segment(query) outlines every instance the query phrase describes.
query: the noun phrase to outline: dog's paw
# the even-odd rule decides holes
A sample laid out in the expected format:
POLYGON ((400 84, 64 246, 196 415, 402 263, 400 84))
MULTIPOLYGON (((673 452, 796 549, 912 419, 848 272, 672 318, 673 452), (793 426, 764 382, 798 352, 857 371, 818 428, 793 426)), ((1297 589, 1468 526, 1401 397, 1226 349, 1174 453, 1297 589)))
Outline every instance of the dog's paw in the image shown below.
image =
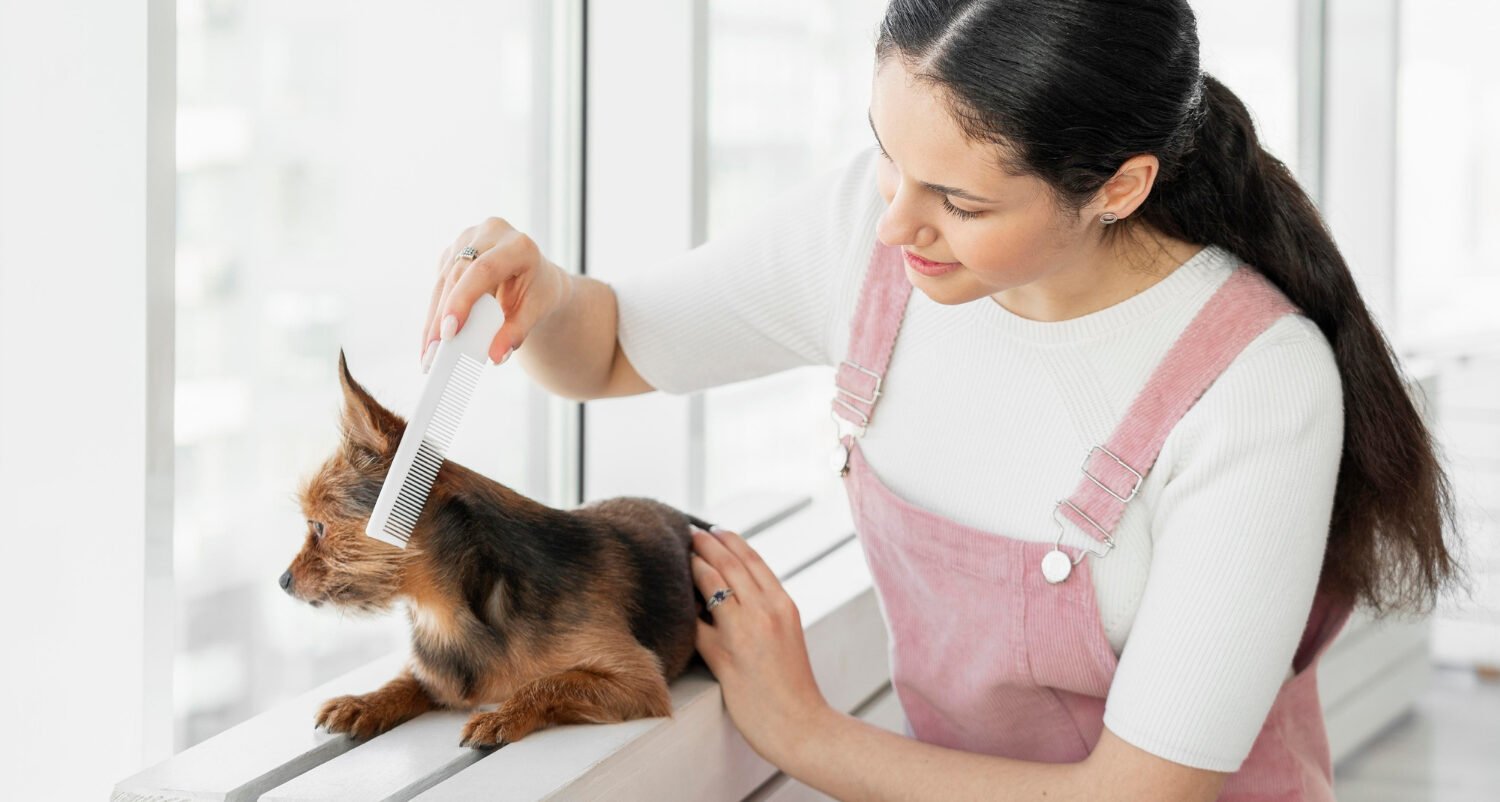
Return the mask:
POLYGON ((469 718, 462 732, 460 746, 486 749, 502 747, 518 740, 533 730, 535 726, 529 726, 519 717, 506 710, 476 713, 469 718))
POLYGON ((385 732, 404 720, 403 711, 377 694, 372 693, 361 696, 346 695, 327 700, 316 716, 315 726, 324 726, 330 733, 346 733, 355 738, 363 740, 385 732))

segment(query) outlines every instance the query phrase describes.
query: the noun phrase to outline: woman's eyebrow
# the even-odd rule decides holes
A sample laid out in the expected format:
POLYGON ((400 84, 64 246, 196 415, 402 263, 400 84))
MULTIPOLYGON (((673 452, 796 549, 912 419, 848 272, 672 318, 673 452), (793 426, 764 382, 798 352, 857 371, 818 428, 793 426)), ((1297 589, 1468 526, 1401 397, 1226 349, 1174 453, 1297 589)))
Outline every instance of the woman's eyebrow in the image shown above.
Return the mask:
MULTIPOLYGON (((984 198, 959 188, 922 181, 917 181, 921 185, 934 193, 949 195, 974 202, 992 204, 1000 202, 984 198)), ((877 143, 884 152, 884 147, 876 131, 871 112, 867 108, 867 119, 877 143)))

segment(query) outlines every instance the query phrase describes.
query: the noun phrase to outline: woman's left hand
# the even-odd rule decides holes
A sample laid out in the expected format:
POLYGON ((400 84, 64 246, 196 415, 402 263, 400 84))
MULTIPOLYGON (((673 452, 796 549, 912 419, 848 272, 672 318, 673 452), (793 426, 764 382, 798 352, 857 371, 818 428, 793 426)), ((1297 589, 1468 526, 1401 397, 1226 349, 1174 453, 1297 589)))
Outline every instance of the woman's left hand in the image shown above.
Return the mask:
POLYGON ((709 611, 714 624, 697 621, 697 648, 720 684, 726 708, 740 732, 761 757, 780 767, 795 753, 799 740, 813 731, 812 724, 831 710, 814 680, 798 609, 776 576, 740 535, 718 528, 712 535, 694 527, 692 569, 695 582, 705 599, 711 599, 715 591, 727 587, 734 591, 726 600, 709 611))

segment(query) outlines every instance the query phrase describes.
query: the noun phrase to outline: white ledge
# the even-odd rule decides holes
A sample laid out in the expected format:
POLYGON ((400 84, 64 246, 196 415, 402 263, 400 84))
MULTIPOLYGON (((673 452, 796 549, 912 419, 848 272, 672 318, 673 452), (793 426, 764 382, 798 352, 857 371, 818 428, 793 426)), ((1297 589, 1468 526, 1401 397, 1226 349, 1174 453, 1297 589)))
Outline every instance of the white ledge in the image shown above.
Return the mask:
MULTIPOLYGON (((749 747, 726 714, 717 682, 699 666, 672 683, 673 716, 602 725, 570 725, 546 728, 488 754, 457 745, 468 712, 440 711, 426 714, 364 743, 313 729, 314 712, 330 696, 372 691, 398 672, 407 655, 396 653, 336 679, 116 784, 113 800, 387 800, 605 798, 614 800, 678 798, 740 800, 778 774, 749 747)), ((887 686, 888 674, 885 633, 862 553, 854 539, 842 490, 832 485, 816 499, 763 498, 715 511, 715 521, 747 534, 799 605, 815 676, 831 705, 852 712, 887 686)))
POLYGON ((405 654, 391 654, 320 686, 118 783, 111 798, 123 802, 167 800, 256 800, 264 792, 356 746, 347 736, 330 734, 313 727, 316 712, 326 699, 342 694, 366 692, 393 677, 405 662, 405 654))

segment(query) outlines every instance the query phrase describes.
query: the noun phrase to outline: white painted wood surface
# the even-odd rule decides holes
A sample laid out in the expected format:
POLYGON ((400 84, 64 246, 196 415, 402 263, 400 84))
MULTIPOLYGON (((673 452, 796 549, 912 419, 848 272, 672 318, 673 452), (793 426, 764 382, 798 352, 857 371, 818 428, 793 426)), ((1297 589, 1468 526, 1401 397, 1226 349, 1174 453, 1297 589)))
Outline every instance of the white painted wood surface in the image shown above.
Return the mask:
POLYGON ((1426 650, 1411 651, 1403 657, 1386 663, 1384 669, 1364 686, 1360 693, 1331 708, 1324 709, 1332 756, 1335 763, 1358 751, 1408 711, 1431 682, 1433 667, 1426 650))
POLYGON ((1318 667, 1318 685, 1332 757, 1335 763, 1353 753, 1411 708, 1430 678, 1432 669, 1429 652, 1431 625, 1430 619, 1407 619, 1391 617, 1377 621, 1358 608, 1345 629, 1323 657, 1318 667))
POLYGON ((762 531, 753 533, 750 539, 756 550, 783 581, 855 535, 846 497, 840 487, 830 485, 809 499, 791 515, 762 531))
POLYGON ((438 711, 423 715, 338 756, 287 782, 260 797, 263 802, 366 802, 409 799, 484 757, 476 750, 460 745, 462 730, 471 713, 455 711, 438 711))
POLYGON ((330 697, 348 693, 362 693, 379 686, 398 672, 405 659, 405 654, 392 654, 338 678, 116 784, 112 799, 121 802, 143 802, 147 800, 224 800, 231 802, 259 799, 264 792, 350 749, 355 744, 343 735, 331 735, 313 727, 317 709, 330 697))
POLYGON ((1364 611, 1357 611, 1349 626, 1330 647, 1318 666, 1319 692, 1325 711, 1354 697, 1379 674, 1414 651, 1426 652, 1429 640, 1429 631, 1426 620, 1415 621, 1390 618, 1376 622, 1364 611))
MULTIPOLYGON (((337 679, 118 783, 113 798, 121 801, 181 799, 211 800, 538 799, 559 795, 582 798, 673 798, 684 775, 698 776, 704 793, 734 787, 733 793, 692 798, 740 799, 775 773, 739 736, 723 707, 717 683, 699 667, 673 683, 674 717, 638 720, 611 725, 576 725, 546 729, 488 755, 457 745, 468 713, 448 711, 429 713, 362 744, 312 728, 316 709, 331 696, 372 691, 398 672, 407 655, 397 653, 337 679)), ((713 520, 748 535, 798 603, 816 676, 827 697, 841 709, 852 710, 887 681, 885 634, 861 550, 853 540, 846 500, 831 485, 820 499, 782 497, 749 499, 714 511, 713 520)))

